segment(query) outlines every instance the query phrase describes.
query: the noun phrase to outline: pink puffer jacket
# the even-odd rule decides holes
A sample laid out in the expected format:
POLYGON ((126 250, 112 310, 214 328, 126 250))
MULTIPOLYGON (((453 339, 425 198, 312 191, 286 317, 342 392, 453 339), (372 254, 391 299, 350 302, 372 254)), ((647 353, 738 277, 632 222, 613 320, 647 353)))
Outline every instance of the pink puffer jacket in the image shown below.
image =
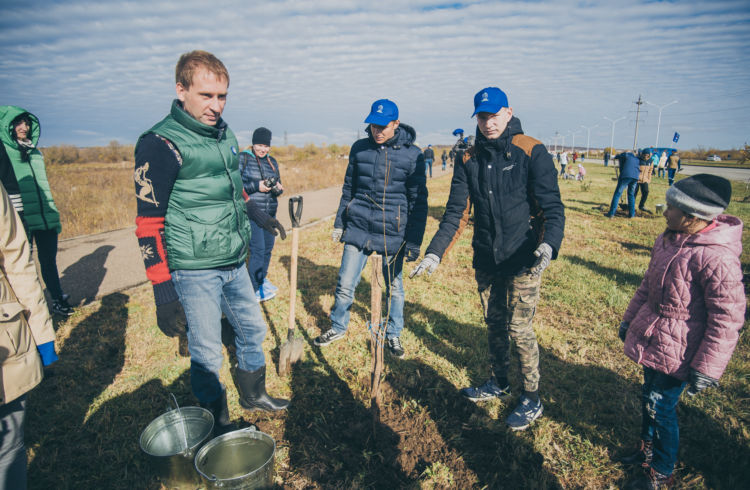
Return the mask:
POLYGON ((746 303, 739 257, 742 251, 742 221, 734 216, 722 215, 717 218, 717 226, 704 232, 693 235, 666 231, 656 239, 647 273, 626 310, 623 320, 630 323, 625 343, 625 354, 637 363, 682 380, 688 380, 690 367, 714 379, 720 379, 737 344, 739 331, 743 325, 746 303))

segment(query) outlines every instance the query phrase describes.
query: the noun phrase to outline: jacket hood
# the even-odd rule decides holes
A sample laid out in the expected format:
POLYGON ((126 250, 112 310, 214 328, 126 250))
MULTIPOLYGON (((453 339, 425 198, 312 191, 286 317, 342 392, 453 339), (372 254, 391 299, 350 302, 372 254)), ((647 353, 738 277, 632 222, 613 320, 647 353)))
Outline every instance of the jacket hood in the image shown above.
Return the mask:
POLYGON ((516 116, 512 116, 507 125, 505 130, 501 136, 495 140, 490 140, 485 137, 477 125, 476 130, 476 144, 483 146, 489 144, 499 145, 505 148, 510 140, 517 134, 523 134, 523 132, 520 121, 516 116))
POLYGON ((11 124, 15 118, 26 113, 31 121, 30 138, 34 147, 36 147, 40 136, 40 125, 37 117, 24 109, 20 107, 7 105, 9 106, 0 106, 0 140, 7 146, 18 150, 19 146, 12 134, 13 129, 11 124))
MULTIPOLYGON (((394 137, 384 143, 385 146, 408 146, 413 145, 416 138, 416 132, 414 128, 409 125, 404 123, 400 123, 394 135, 394 137)), ((369 140, 375 144, 370 131, 370 127, 369 124, 365 130, 369 138, 369 140)))
MULTIPOLYGON (((721 246, 727 248, 734 255, 739 257, 742 252, 742 234, 743 222, 738 218, 732 215, 722 214, 716 218, 717 226, 708 231, 691 235, 685 238, 685 246, 721 246)), ((684 237, 684 234, 674 233, 678 239, 684 237)), ((664 233, 670 233, 669 231, 664 233)))

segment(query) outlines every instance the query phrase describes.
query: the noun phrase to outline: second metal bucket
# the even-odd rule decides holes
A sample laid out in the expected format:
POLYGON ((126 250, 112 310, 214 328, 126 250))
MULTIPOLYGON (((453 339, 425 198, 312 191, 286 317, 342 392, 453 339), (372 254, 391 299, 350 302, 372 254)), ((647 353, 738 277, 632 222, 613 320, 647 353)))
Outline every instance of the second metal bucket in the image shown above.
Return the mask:
POLYGON ((227 433, 213 439, 200 449, 195 458, 195 468, 209 488, 244 489, 270 488, 273 486, 274 458, 276 447, 274 439, 270 436, 252 427, 227 433))
POLYGON ((200 407, 183 407, 178 409, 168 411, 155 419, 142 431, 140 438, 140 446, 143 451, 150 456, 155 468, 163 483, 171 487, 178 487, 195 488, 196 484, 201 482, 195 471, 193 463, 196 452, 212 434, 214 422, 212 414, 207 410, 200 407))

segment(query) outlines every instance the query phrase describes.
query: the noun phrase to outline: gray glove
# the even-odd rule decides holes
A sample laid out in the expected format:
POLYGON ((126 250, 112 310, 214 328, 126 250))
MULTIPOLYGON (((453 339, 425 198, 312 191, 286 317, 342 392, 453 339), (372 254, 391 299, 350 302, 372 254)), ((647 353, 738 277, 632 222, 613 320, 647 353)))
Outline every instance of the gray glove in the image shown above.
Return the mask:
POLYGON ((717 380, 706 375, 692 368, 691 367, 689 377, 689 387, 687 391, 688 395, 693 396, 710 387, 717 387, 719 384, 717 380))
POLYGON ((422 260, 418 265, 414 268, 409 277, 411 278, 422 275, 426 271, 428 275, 431 275, 437 268, 440 262, 440 257, 434 254, 428 253, 422 260))
POLYGON ((620 339, 624 342, 625 342, 627 331, 629 327, 629 323, 627 322, 621 322, 619 328, 618 334, 620 339))
POLYGON ((553 251, 550 245, 543 243, 538 246, 538 248, 534 251, 534 255, 538 258, 529 270, 529 274, 535 276, 541 275, 541 274, 549 265, 552 257, 553 251))
POLYGON ((340 242, 344 230, 340 228, 334 228, 331 235, 333 241, 336 242, 340 242))

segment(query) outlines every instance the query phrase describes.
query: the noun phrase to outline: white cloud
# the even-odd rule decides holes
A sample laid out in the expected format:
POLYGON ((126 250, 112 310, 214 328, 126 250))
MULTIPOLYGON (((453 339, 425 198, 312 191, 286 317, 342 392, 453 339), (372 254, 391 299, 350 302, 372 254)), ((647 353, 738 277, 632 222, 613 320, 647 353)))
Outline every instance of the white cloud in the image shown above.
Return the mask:
MULTIPOLYGON (((122 134, 131 140, 166 113, 173 94, 174 63, 181 52, 198 48, 211 50, 227 64, 232 80, 225 118, 249 144, 249 129, 264 125, 302 145, 308 141, 352 143, 373 100, 385 96, 398 102, 403 121, 415 127, 422 142, 452 143, 451 129, 461 126, 472 134, 475 123, 469 118, 473 94, 486 85, 502 86, 528 134, 548 141, 553 135, 600 123, 604 129, 592 132, 592 145, 609 144, 609 125, 602 117, 631 116, 617 125, 616 142, 620 147, 632 142, 632 103, 640 94, 658 103, 680 100, 662 113, 662 136, 681 126, 685 146, 734 146, 748 139, 749 118, 746 111, 730 111, 720 118, 711 109, 742 105, 749 94, 727 95, 743 91, 750 83, 750 6, 742 0, 717 2, 502 2, 472 1, 455 8, 430 0, 414 2, 302 1, 265 2, 254 5, 229 0, 213 8, 198 0, 175 2, 75 2, 4 5, 0 28, 0 45, 5 46, 0 68, 5 103, 23 105, 43 119, 45 144, 64 142, 86 144, 86 138, 69 130, 73 127, 109 134, 122 134), (695 117, 676 114, 701 111, 710 125, 695 124, 695 117)), ((641 126, 644 135, 656 134, 656 112, 650 107, 641 126)))

